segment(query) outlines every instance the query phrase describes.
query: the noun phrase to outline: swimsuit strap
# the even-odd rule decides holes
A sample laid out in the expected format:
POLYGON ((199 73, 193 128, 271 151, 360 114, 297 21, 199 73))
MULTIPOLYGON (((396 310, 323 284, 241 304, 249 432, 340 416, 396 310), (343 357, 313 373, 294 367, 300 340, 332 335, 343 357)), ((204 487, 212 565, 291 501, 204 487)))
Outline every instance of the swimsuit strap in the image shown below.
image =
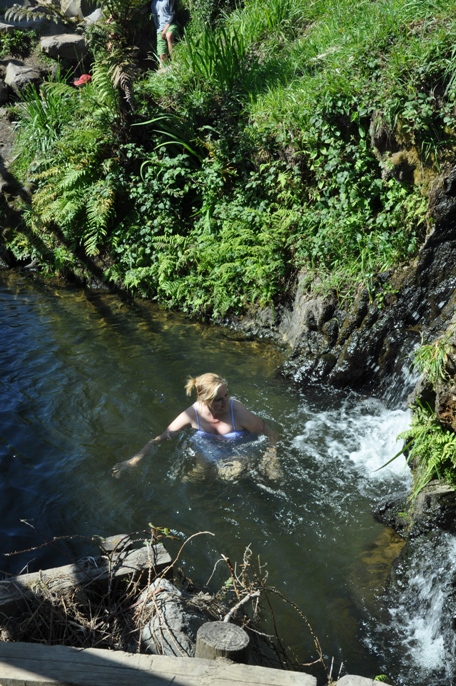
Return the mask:
POLYGON ((197 425, 199 431, 201 430, 200 423, 200 421, 196 406, 196 402, 193 406, 195 414, 197 425))
MULTIPOLYGON (((232 397, 230 400, 230 406, 232 425, 233 428, 231 432, 227 432, 230 433, 238 433, 236 427, 235 423, 234 410, 234 400, 232 397)), ((201 431, 201 428, 199 415, 197 410, 197 406, 196 401, 193 406, 194 411, 198 429, 198 431, 201 431)), ((212 436, 212 432, 203 432, 206 433, 210 433, 212 436)))
POLYGON ((235 421, 234 416, 234 399, 232 398, 231 397, 230 402, 231 415, 233 431, 236 431, 235 421))

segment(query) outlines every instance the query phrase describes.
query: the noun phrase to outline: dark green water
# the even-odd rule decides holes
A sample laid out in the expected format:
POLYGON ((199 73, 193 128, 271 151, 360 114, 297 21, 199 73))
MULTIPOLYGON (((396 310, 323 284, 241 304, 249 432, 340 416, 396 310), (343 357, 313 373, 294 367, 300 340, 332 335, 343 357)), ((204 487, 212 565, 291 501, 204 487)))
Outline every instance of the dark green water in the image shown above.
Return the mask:
MULTIPOLYGON (((378 400, 335 394, 325 388, 303 396, 277 373, 282 354, 266 343, 242 340, 230 331, 196 324, 148 305, 130 306, 112 295, 48 286, 8 272, 0 272, 0 392, 0 553, 29 549, 57 536, 127 533, 145 529, 150 521, 186 537, 199 531, 213 532, 190 541, 181 560, 184 571, 200 586, 208 580, 221 553, 240 563, 246 546, 268 566, 269 582, 300 607, 310 621, 329 662, 334 658, 336 674, 342 660, 348 672, 371 677, 387 669, 400 674, 401 664, 385 663, 384 648, 372 627, 376 600, 388 566, 391 541, 370 514, 378 498, 405 486, 409 477, 399 462, 380 472, 374 471, 399 449, 394 437, 409 424, 405 409, 389 410, 378 400), (209 470, 201 478, 190 478, 194 457, 189 433, 159 447, 137 470, 117 481, 110 476, 113 464, 132 455, 146 440, 162 431, 187 402, 183 387, 188 374, 194 375, 213 370, 228 379, 231 393, 281 432, 278 454, 285 475, 283 484, 268 480, 257 468, 262 445, 253 445, 247 473, 236 482, 226 482, 209 470)), ((89 552, 86 541, 75 539, 0 559, 0 570, 12 573, 63 564, 89 552)), ((305 626, 291 608, 282 605, 277 618, 285 643, 294 647, 300 660, 307 661, 312 644, 305 626)), ((216 590, 227 577, 226 569, 219 564, 210 586, 216 590)), ((170 543, 170 553, 175 552, 177 543, 170 543)))

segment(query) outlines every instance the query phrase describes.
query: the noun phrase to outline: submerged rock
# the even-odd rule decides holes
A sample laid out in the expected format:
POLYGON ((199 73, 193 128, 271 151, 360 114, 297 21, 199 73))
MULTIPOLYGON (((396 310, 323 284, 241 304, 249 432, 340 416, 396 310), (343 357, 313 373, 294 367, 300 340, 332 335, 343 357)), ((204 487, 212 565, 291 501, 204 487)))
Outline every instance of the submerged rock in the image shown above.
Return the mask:
POLYGON ((379 503, 374 511, 374 517, 382 523, 393 528, 402 536, 407 539, 415 538, 435 530, 447 531, 456 534, 456 492, 453 488, 438 481, 432 481, 421 491, 412 503, 405 494, 389 498, 379 503))

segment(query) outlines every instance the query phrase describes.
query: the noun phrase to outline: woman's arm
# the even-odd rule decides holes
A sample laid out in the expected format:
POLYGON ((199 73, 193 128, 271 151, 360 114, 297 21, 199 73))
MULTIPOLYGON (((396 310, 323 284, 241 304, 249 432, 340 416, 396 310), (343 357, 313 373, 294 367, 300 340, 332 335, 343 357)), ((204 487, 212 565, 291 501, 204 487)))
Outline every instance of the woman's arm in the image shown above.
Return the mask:
POLYGON ((137 466, 137 465, 155 444, 157 444, 169 439, 176 433, 185 428, 186 426, 193 425, 195 421, 194 416, 194 410, 192 414, 192 408, 188 408, 172 421, 171 423, 164 432, 149 441, 131 458, 116 464, 112 469, 112 473, 115 478, 119 478, 122 472, 137 466))
POLYGON ((262 419, 250 411, 240 402, 235 400, 234 403, 235 417, 236 425, 253 433, 265 435, 269 438, 271 444, 275 445, 279 438, 279 434, 274 430, 262 419))
POLYGON ((239 402, 235 400, 235 414, 236 426, 240 425, 244 428, 254 433, 266 435, 268 439, 268 445, 264 453, 259 466, 269 480, 279 482, 283 479, 284 475, 277 456, 277 443, 279 439, 279 433, 273 429, 262 419, 248 410, 239 402))

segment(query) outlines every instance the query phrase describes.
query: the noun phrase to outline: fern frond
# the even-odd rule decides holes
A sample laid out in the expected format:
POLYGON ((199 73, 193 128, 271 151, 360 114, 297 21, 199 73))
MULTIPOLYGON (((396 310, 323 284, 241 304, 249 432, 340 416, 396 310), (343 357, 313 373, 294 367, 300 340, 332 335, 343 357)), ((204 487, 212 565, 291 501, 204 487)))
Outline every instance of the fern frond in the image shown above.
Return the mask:
POLYGON ((129 59, 120 59, 119 61, 110 65, 108 69, 108 73, 111 79, 114 88, 120 89, 131 108, 133 105, 133 82, 137 72, 134 64, 129 59))
POLYGON ((55 5, 46 5, 38 3, 38 5, 34 7, 25 7, 15 4, 5 12, 5 18, 8 20, 18 21, 24 19, 28 21, 36 21, 42 19, 48 19, 54 21, 55 23, 62 22, 68 26, 74 26, 74 21, 66 15, 55 5))
POLYGON ((77 93, 76 89, 66 83, 59 81, 46 81, 41 84, 41 90, 44 94, 48 94, 55 95, 61 98, 74 98, 77 93))
POLYGON ((58 186, 59 190, 63 192, 67 190, 75 190, 82 187, 85 180, 89 175, 89 170, 85 167, 79 167, 69 166, 63 170, 58 186))
POLYGON ((117 104, 117 94, 113 85, 109 71, 109 65, 104 62, 98 61, 94 66, 92 72, 92 82, 98 102, 103 105, 114 106, 117 104))
POLYGON ((103 180, 95 184, 90 188, 91 192, 86 205, 87 225, 83 239, 86 253, 91 256, 97 254, 99 244, 106 235, 108 223, 114 209, 115 197, 115 191, 103 180))

